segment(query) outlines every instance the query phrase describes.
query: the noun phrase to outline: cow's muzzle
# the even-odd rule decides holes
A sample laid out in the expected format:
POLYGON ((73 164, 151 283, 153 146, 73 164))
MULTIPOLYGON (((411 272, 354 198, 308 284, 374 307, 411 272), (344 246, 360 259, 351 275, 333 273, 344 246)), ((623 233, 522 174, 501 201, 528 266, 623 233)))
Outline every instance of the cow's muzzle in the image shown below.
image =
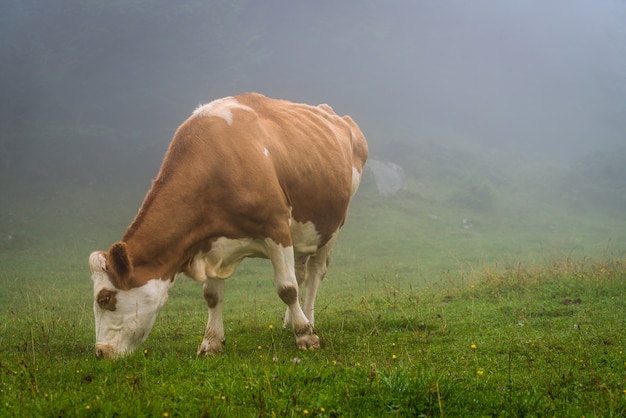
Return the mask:
POLYGON ((96 349, 95 353, 97 358, 106 358, 108 359, 116 357, 117 355, 113 349, 110 345, 100 344, 96 344, 96 349))

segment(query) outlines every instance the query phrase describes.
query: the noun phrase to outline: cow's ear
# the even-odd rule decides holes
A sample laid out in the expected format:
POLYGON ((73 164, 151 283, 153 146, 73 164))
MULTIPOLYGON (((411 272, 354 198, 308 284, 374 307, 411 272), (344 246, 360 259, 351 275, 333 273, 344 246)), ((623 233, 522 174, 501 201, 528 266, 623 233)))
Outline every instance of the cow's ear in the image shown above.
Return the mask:
POLYGON ((107 265, 109 272, 116 276, 118 283, 116 283, 116 287, 123 289, 127 288, 129 279, 132 274, 132 264, 128 254, 126 244, 123 242, 117 242, 111 246, 108 254, 107 261, 108 261, 107 265))
POLYGON ((89 257, 89 263, 90 269, 92 274, 106 271, 106 253, 102 251, 97 251, 92 253, 89 257))

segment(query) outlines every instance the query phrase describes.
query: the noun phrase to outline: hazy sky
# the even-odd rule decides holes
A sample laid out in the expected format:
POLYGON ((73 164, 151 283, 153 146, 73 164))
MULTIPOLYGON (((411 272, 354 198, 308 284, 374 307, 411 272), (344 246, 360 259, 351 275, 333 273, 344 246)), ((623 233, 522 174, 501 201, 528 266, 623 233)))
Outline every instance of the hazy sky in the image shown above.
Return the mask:
POLYGON ((395 141, 465 141, 493 148, 510 148, 553 155, 577 155, 593 147, 626 143, 626 0, 533 0, 277 1, 253 1, 237 10, 233 2, 188 0, 179 2, 140 0, 134 2, 82 3, 74 0, 13 2, 0 1, 0 50, 6 58, 4 71, 0 68, 1 126, 29 126, 29 118, 48 115, 60 124, 88 124, 115 127, 157 127, 168 140, 176 127, 198 104, 226 95, 255 90, 271 96, 313 103, 328 102, 339 112, 353 115, 372 143, 383 145, 395 141))
POLYGON ((365 123, 378 135, 397 134, 394 125, 415 136, 451 137, 460 140, 468 139, 494 145, 515 145, 521 148, 555 153, 586 150, 591 144, 626 142, 626 1, 526 1, 460 0, 456 1, 415 1, 375 3, 356 11, 344 5, 339 11, 343 18, 329 18, 328 33, 315 35, 302 19, 295 19, 287 28, 268 35, 275 62, 281 64, 276 76, 287 78, 287 74, 303 71, 307 74, 316 73, 310 68, 317 68, 322 77, 336 78, 330 89, 313 87, 329 96, 340 95, 347 101, 357 98, 356 110, 366 113, 365 123), (332 33, 333 43, 323 42, 327 34, 332 33), (356 32, 350 24, 361 28, 356 32))

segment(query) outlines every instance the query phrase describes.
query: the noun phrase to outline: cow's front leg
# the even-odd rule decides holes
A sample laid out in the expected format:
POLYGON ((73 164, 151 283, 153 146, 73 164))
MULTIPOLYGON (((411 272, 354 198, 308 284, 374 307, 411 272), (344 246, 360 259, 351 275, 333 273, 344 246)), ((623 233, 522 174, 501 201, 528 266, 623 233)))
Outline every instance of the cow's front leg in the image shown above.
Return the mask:
POLYGON ((198 351, 198 355, 203 354, 212 355, 221 351, 224 343, 224 333, 222 313, 222 305, 224 297, 224 291, 225 285, 223 279, 214 279, 210 278, 203 284, 203 294, 208 306, 208 321, 203 340, 198 351))
POLYGON ((278 295, 288 307, 288 316, 292 323, 297 345, 299 349, 312 349, 319 348, 320 344, 318 336, 314 332, 313 327, 303 312, 299 302, 299 291, 298 284, 295 273, 293 248, 291 246, 287 247, 274 243, 270 238, 267 241, 268 252, 274 269, 274 280, 278 295))
MULTIPOLYGON (((295 272, 300 294, 301 296, 302 286, 305 280, 306 270, 306 262, 308 258, 306 255, 295 260, 295 272)), ((290 309, 288 307, 285 313, 283 327, 285 329, 292 324, 290 309)), ((311 322, 311 318, 306 315, 306 312, 305 315, 311 322)), ((310 323, 314 326, 313 322, 310 323)))

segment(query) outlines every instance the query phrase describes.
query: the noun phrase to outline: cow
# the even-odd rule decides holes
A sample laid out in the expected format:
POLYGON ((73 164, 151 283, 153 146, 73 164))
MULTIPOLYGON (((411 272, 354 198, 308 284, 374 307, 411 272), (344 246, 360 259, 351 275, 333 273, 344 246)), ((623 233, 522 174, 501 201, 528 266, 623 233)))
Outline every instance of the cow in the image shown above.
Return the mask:
POLYGON ((225 341, 222 314, 225 280, 233 275, 239 263, 246 257, 268 257, 273 267, 274 284, 279 297, 287 306, 283 326, 292 325, 298 349, 319 349, 320 341, 314 330, 314 304, 319 284, 326 276, 329 254, 346 219, 351 198, 357 190, 368 154, 367 142, 356 124, 349 116, 340 117, 326 104, 314 106, 269 98, 256 92, 219 99, 198 107, 177 130, 169 146, 160 169, 137 214, 120 241, 112 245, 109 250, 90 253, 89 262, 93 286, 97 357, 114 358, 130 353, 146 340, 179 272, 203 283, 203 295, 208 307, 208 323, 197 355, 219 353, 225 341))

